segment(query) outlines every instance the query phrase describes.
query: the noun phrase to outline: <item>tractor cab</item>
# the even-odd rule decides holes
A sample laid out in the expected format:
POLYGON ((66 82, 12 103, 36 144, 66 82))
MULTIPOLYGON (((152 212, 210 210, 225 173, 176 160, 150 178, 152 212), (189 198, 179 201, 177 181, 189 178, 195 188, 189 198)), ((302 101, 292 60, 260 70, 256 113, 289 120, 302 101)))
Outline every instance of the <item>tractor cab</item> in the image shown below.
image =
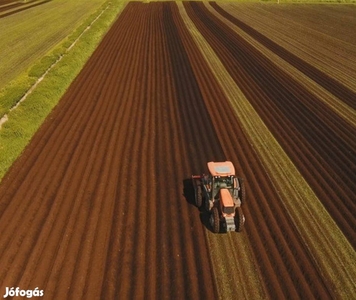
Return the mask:
POLYGON ((225 162, 208 162, 208 167, 210 174, 210 178, 212 190, 211 191, 212 198, 216 199, 220 198, 219 193, 221 189, 233 189, 234 185, 235 170, 234 166, 231 161, 227 161, 225 162))
POLYGON ((228 189, 232 197, 237 198, 238 196, 239 186, 237 177, 235 175, 235 169, 231 161, 227 161, 225 162, 209 162, 208 167, 210 174, 209 179, 207 179, 211 182, 212 192, 212 198, 217 199, 219 198, 219 193, 221 189, 228 189))

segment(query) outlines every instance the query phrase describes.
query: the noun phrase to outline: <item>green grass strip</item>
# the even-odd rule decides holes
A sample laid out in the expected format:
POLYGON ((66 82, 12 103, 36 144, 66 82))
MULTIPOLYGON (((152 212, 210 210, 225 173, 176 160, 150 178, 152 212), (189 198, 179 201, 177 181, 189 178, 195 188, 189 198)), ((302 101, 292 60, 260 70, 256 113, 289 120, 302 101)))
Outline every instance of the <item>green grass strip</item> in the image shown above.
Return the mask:
MULTIPOLYGON (((18 101, 20 96, 24 95, 28 89, 49 66, 53 64, 54 58, 64 53, 63 58, 53 67, 30 95, 14 110, 8 113, 8 121, 1 126, 0 133, 0 181, 11 165, 22 152, 40 126, 44 121, 47 116, 57 104, 95 49, 125 4, 126 3, 119 0, 112 0, 106 2, 97 12, 88 18, 86 22, 79 27, 68 39, 40 61, 40 64, 30 69, 29 75, 30 81, 25 77, 18 80, 11 97, 7 93, 8 105, 12 106, 18 101), (72 49, 66 53, 67 48, 75 41, 89 24, 102 13, 102 14, 80 38, 72 49)), ((0 108, 7 113, 9 107, 5 108, 0 108)))
MULTIPOLYGON (((5 17, 7 10, 1 13, 0 20, 0 57, 5 59, 0 59, 0 89, 4 88, 12 81, 24 72, 60 43, 87 19, 93 13, 97 11, 100 6, 104 4, 107 0, 52 0, 48 2, 40 1, 35 2, 42 5, 36 5, 27 10, 21 11, 5 17)), ((18 7, 13 10, 18 11, 18 7)))

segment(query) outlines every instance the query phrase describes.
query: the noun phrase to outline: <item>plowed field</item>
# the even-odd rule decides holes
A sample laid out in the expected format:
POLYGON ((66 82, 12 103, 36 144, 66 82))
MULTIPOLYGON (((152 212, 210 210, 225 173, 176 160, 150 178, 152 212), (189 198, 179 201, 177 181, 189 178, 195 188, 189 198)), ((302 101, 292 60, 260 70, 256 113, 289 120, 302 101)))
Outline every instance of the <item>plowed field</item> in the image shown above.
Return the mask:
MULTIPOLYGON (((0 294, 7 287, 19 287, 24 290, 39 287, 46 299, 214 299, 220 298, 319 299, 351 298, 355 291, 356 203, 356 136, 355 91, 351 80, 356 74, 356 52, 348 52, 350 64, 342 63, 341 71, 333 73, 306 52, 292 51, 276 37, 273 21, 263 29, 257 29, 250 10, 256 6, 255 19, 264 15, 264 6, 188 2, 180 3, 172 2, 148 3, 130 2, 126 7, 58 105, 1 182, 0 191, 0 294), (194 207, 190 175, 206 172, 206 161, 227 159, 233 161, 239 177, 245 178, 248 199, 243 208, 246 217, 245 232, 213 235, 210 231, 206 214, 194 207), (231 100, 234 91, 243 96, 231 100)), ((331 47, 312 49, 331 59, 331 48, 343 47, 346 42, 336 38, 333 30, 331 47)), ((298 32, 280 31, 279 37, 288 43, 292 40, 305 41, 305 37, 298 39, 298 32)), ((318 10, 309 10, 309 17, 299 21, 300 27, 307 26, 318 10)), ((268 7, 269 13, 283 17, 283 9, 268 7)), ((354 7, 344 6, 345 14, 356 11, 354 7)))

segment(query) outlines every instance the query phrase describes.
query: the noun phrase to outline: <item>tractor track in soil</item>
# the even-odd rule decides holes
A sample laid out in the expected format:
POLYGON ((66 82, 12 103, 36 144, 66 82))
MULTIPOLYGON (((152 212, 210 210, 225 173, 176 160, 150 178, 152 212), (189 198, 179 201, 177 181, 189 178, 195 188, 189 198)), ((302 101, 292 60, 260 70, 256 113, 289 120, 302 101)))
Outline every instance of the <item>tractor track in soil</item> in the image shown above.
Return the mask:
MULTIPOLYGON (((0 186, 0 290, 13 286, 23 289, 44 289, 46 299, 114 298, 211 299, 217 298, 203 218, 191 204, 191 191, 186 179, 205 170, 206 161, 229 159, 233 161, 240 176, 246 179, 249 202, 244 209, 247 220, 245 234, 253 246, 252 260, 257 262, 264 289, 270 298, 331 298, 335 295, 315 266, 271 182, 215 78, 189 34, 174 2, 145 4, 130 1, 58 105, 46 120, 29 145, 4 178, 0 186)), ((311 178, 321 172, 331 172, 331 184, 335 183, 335 176, 343 176, 344 165, 335 169, 328 160, 335 158, 332 150, 321 156, 321 162, 313 161, 317 144, 303 126, 290 136, 300 144, 309 142, 306 161, 324 164, 319 171, 311 166, 303 173, 323 200, 330 191, 318 181, 325 177, 311 178)), ((223 62, 237 57, 230 56, 214 28, 208 28, 208 18, 203 17, 200 28, 223 62)), ((271 115, 260 109, 260 115, 273 131, 280 127, 267 121, 278 117, 295 131, 296 124, 284 119, 290 112, 276 109, 271 115)), ((258 92, 264 101, 270 100, 267 91, 253 83, 245 89, 255 107, 258 92)), ((185 9, 198 26, 198 15, 206 11, 201 4, 184 3, 185 9)), ((280 142, 292 158, 298 155, 296 148, 289 148, 288 132, 281 131, 280 142)), ((348 163, 346 135, 337 140, 344 147, 338 164, 348 163)), ((348 206, 350 181, 339 187, 344 188, 345 202, 348 206)), ((246 66, 246 78, 258 77, 253 67, 246 66)), ((280 71, 273 69, 290 90, 293 82, 283 77, 280 71)), ((330 129, 335 127, 317 114, 319 120, 330 129)), ((331 148, 334 141, 332 134, 324 143, 331 148)), ((260 61, 259 57, 252 51, 247 57, 260 61)), ((231 41, 237 44, 236 34, 231 34, 231 41)), ((352 236, 345 226, 344 231, 352 241, 352 236)), ((270 67, 263 59, 261 66, 270 67)), ((270 101, 270 107, 278 107, 270 101)), ((303 162, 301 156, 295 162, 303 162)))

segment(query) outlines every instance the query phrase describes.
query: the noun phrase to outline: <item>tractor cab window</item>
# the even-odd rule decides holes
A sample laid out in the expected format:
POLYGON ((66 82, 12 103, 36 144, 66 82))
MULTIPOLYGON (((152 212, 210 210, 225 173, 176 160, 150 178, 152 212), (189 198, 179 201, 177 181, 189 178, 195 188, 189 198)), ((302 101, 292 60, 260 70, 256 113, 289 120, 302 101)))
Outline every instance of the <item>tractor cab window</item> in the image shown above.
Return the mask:
POLYGON ((228 214, 233 214, 234 212, 234 207, 223 207, 223 213, 228 214))

